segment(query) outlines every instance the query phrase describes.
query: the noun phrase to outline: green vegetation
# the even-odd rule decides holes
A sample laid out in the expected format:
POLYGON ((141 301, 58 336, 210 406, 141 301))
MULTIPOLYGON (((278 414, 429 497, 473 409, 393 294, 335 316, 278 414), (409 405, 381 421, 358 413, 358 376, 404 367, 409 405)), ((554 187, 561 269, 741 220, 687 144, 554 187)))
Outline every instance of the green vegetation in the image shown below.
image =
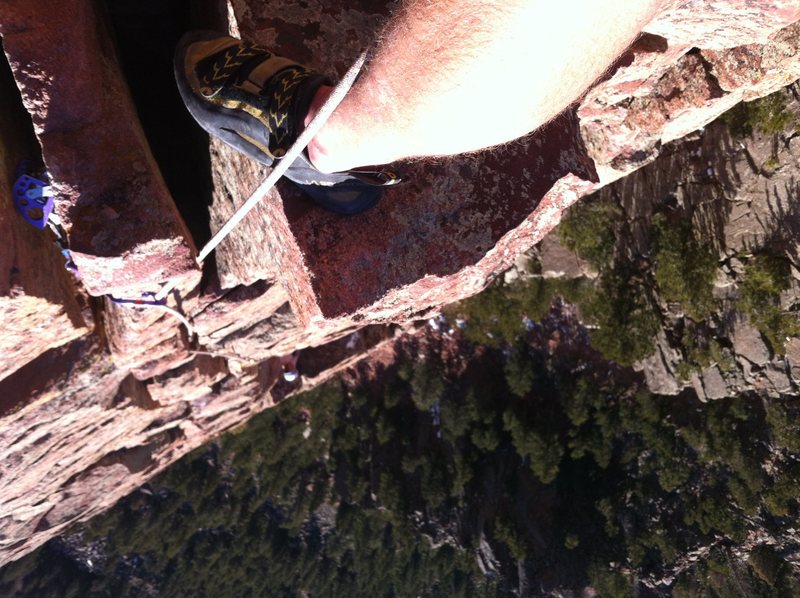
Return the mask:
POLYGON ((696 321, 700 321, 708 317, 715 307, 712 295, 714 280, 717 270, 717 257, 710 247, 697 241, 693 234, 691 222, 684 218, 669 219, 662 214, 656 214, 653 218, 651 232, 655 269, 654 274, 659 293, 665 301, 680 304, 686 315, 696 321))
POLYGON ((729 126, 732 134, 737 137, 744 137, 752 135, 755 130, 767 135, 774 135, 782 133, 788 128, 792 121, 792 115, 787 109, 788 102, 786 92, 781 90, 767 96, 750 102, 741 102, 723 115, 720 119, 729 126))
POLYGON ((561 238, 565 245, 591 264, 600 274, 594 285, 594 293, 575 299, 565 297, 580 306, 586 320, 597 328, 592 333, 594 346, 608 358, 623 365, 629 365, 649 355, 653 349, 652 339, 657 332, 659 324, 657 315, 644 288, 644 278, 628 259, 617 259, 617 243, 624 216, 621 208, 609 199, 594 199, 577 204, 568 211, 558 229, 561 238))
POLYGON ((753 570, 758 576, 762 580, 771 587, 774 587, 781 570, 785 564, 774 548, 769 545, 763 544, 756 547, 751 553, 749 559, 749 563, 753 570))
POLYGON ((694 325, 690 322, 686 322, 680 338, 680 342, 683 353, 683 358, 677 367, 677 372, 680 379, 684 381, 689 380, 692 372, 699 372, 713 365, 717 365, 722 372, 730 372, 735 366, 734 360, 717 339, 712 336, 711 332, 701 325, 694 325))
MULTIPOLYGON (((606 357, 622 365, 628 365, 649 355, 653 351, 652 339, 658 330, 658 318, 643 287, 643 276, 626 262, 614 260, 616 230, 623 213, 615 204, 602 200, 582 202, 569 210, 558 228, 559 234, 566 245, 592 264, 601 275, 593 281, 584 278, 568 279, 546 279, 535 277, 510 284, 496 283, 474 298, 448 307, 446 313, 451 317, 462 316, 470 323, 463 333, 471 341, 494 347, 509 346, 522 333, 525 320, 539 320, 549 312, 554 301, 561 299, 578 307, 586 322, 592 325, 592 345, 606 357)), ((517 389, 524 392, 529 384, 514 358, 506 366, 507 373, 520 385, 517 389)))
POLYGON ((414 404, 420 411, 426 411, 433 407, 441 398, 444 391, 444 383, 438 370, 429 362, 424 361, 415 365, 413 369, 413 373, 410 381, 411 387, 411 397, 414 404))
POLYGON ((464 361, 452 368, 410 343, 399 365, 386 371, 380 386, 347 389, 335 383, 291 400, 254 418, 246 428, 184 458, 150 484, 62 543, 55 543, 1 571, 0 594, 24 586, 24 595, 295 596, 496 596, 513 595, 521 566, 529 580, 578 591, 589 583, 603 596, 636 595, 643 580, 660 579, 690 552, 702 555, 688 567, 682 565, 673 589, 676 596, 726 595, 740 586, 748 596, 788 596, 800 590, 796 570, 779 551, 758 548, 746 562, 731 556, 730 549, 759 527, 800 526, 800 447, 795 423, 800 420, 800 398, 769 402, 746 397, 703 405, 687 397, 662 399, 643 390, 632 373, 598 357, 571 319, 555 309, 539 334, 523 330, 503 349, 464 345, 464 361), (498 569, 487 576, 477 567, 476 552, 483 539, 490 544, 498 569), (542 341, 558 329, 567 348, 556 358, 542 341), (96 550, 91 567, 85 556, 96 550))
POLYGON ((653 339, 659 328, 658 317, 647 295, 642 289, 643 281, 636 272, 632 271, 623 263, 609 270, 603 271, 597 283, 597 292, 582 306, 587 322, 598 328, 592 332, 593 346, 608 358, 622 365, 629 365, 653 353, 653 339))
POLYGON ((763 254, 756 257, 745 266, 744 279, 740 286, 741 298, 739 304, 741 309, 749 316, 750 320, 769 343, 774 353, 784 354, 786 338, 800 335, 800 325, 795 315, 781 311, 779 296, 782 291, 790 287, 790 263, 785 258, 763 254))
MULTIPOLYGON (((654 217, 650 231, 652 240, 652 265, 646 262, 637 263, 619 253, 616 248, 623 215, 619 207, 608 199, 596 199, 582 202, 569 209, 557 231, 564 244, 592 265, 599 273, 597 280, 533 278, 511 284, 496 283, 475 298, 449 307, 447 313, 452 317, 460 315, 470 322, 464 335, 474 342, 499 347, 510 344, 520 333, 524 317, 535 320, 545 316, 556 296, 578 307, 585 321, 592 326, 592 344, 604 356, 622 365, 630 365, 653 352, 653 338, 660 328, 660 318, 647 287, 651 274, 656 283, 659 296, 665 301, 677 305, 690 318, 699 324, 714 313, 716 306, 712 293, 718 265, 716 255, 710 246, 697 240, 693 234, 690 221, 658 214, 654 217)), ((712 339, 695 339, 687 348, 687 362, 683 366, 685 377, 692 371, 717 362, 725 370, 731 361, 724 357, 719 343, 712 339)), ((525 386, 524 378, 516 374, 517 379, 525 386)), ((512 362, 507 366, 512 369, 517 366, 512 362)))
POLYGON ((463 333, 466 338, 475 343, 482 344, 495 348, 512 343, 523 331, 523 317, 534 321, 540 319, 548 313, 554 300, 560 297, 571 303, 581 305, 590 300, 594 293, 591 281, 583 278, 569 279, 546 279, 537 277, 506 284, 501 281, 494 283, 481 293, 466 301, 450 305, 443 311, 452 319, 461 316, 469 322, 463 333))
POLYGON ((595 199, 581 202, 567 211, 558 228, 558 233, 564 245, 587 261, 598 271, 605 269, 614 262, 615 248, 618 229, 624 216, 623 212, 617 204, 608 199, 595 199))
MULTIPOLYGON (((800 588, 797 578, 787 573, 785 566, 778 572, 772 584, 766 583, 756 569, 740 562, 726 548, 716 548, 708 559, 698 565, 695 571, 680 576, 674 587, 672 595, 676 598, 704 598, 708 596, 731 597, 737 596, 787 598, 798 595, 800 588)), ((760 557, 756 556, 756 561, 760 564, 760 557)))

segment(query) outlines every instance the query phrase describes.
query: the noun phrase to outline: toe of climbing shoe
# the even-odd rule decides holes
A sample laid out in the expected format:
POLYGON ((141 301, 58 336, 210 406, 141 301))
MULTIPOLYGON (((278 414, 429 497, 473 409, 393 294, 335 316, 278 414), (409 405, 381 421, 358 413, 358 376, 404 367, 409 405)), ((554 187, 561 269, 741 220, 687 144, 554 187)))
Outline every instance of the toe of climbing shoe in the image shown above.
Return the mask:
MULTIPOLYGON (((190 113, 207 132, 255 160, 271 167, 281 160, 302 131, 304 120, 314 96, 321 86, 331 83, 329 79, 291 60, 277 56, 259 45, 209 31, 186 33, 177 46, 174 62, 175 78, 182 98, 190 113)), ((300 187, 316 202, 327 209, 342 214, 354 214, 368 209, 380 199, 384 186, 398 182, 400 178, 390 171, 352 171, 328 174, 317 171, 304 153, 288 168, 285 176, 300 187)))
POLYGON ((388 169, 376 170, 355 170, 344 173, 323 174, 313 166, 305 155, 301 154, 295 161, 285 176, 303 190, 307 195, 324 208, 340 214, 351 215, 365 211, 375 205, 382 197, 386 187, 400 182, 400 177, 394 172, 388 169))
POLYGON ((299 64, 275 55, 259 45, 209 31, 197 31, 186 34, 180 41, 175 54, 174 70, 178 88, 184 102, 192 115, 204 129, 257 161, 269 165, 283 156, 299 134, 302 121, 316 92, 328 79, 299 64))

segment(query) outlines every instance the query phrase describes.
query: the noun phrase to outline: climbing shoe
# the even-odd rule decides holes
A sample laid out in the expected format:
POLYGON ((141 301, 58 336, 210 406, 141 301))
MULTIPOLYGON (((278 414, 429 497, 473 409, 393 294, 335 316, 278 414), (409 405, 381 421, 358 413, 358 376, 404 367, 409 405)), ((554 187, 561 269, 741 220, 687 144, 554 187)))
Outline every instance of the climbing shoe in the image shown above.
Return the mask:
MULTIPOLYGON (((259 45, 208 31, 187 33, 180 41, 175 54, 174 67, 176 80, 182 99, 195 120, 210 134, 262 164, 273 166, 283 157, 302 131, 304 118, 319 87, 332 84, 329 79, 287 59, 276 56, 259 45)), ((390 171, 351 171, 327 174, 319 171, 312 165, 305 150, 287 170, 285 176, 300 187, 316 202, 331 211, 344 214, 360 213, 373 205, 381 198, 385 186, 398 182, 398 177, 390 171)))

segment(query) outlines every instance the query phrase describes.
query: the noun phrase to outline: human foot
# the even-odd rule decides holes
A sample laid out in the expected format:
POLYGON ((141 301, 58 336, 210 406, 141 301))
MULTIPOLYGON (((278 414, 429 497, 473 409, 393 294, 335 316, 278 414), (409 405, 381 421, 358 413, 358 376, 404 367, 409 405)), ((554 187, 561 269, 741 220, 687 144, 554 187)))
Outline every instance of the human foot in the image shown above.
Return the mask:
MULTIPOLYGON (((317 97, 326 95, 324 86, 331 84, 327 78, 289 60, 274 55, 258 45, 207 31, 198 31, 184 35, 176 50, 174 67, 177 84, 184 102, 192 115, 207 132, 261 163, 272 166, 283 157, 307 123, 307 117, 317 97)), ((300 187, 321 206, 338 213, 351 214, 362 212, 376 203, 382 195, 384 186, 397 182, 397 176, 386 170, 327 173, 317 170, 305 151, 290 167, 285 176, 300 187)))

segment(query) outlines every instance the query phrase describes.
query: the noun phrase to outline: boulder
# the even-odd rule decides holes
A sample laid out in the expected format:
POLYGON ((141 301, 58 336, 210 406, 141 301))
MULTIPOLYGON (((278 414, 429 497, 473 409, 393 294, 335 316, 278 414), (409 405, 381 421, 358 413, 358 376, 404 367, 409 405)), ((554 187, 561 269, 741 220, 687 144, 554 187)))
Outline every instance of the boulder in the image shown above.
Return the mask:
POLYGON ((770 352, 759 331, 749 323, 749 320, 744 319, 736 323, 731 339, 733 343, 734 353, 738 356, 742 357, 755 367, 760 368, 764 367, 770 360, 770 352))
POLYGON ((701 373, 705 397, 709 400, 715 400, 725 398, 730 394, 725 380, 718 366, 715 365, 704 369, 701 373))

